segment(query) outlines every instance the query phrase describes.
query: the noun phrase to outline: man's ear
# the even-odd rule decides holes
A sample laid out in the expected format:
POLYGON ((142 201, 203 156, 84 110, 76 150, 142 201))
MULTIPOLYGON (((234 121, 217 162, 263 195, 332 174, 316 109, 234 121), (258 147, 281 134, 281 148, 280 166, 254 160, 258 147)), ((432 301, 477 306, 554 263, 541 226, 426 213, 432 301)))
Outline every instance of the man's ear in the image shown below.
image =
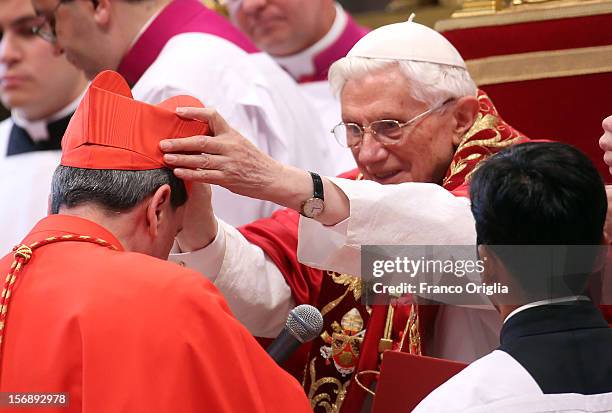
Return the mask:
POLYGON ((153 238, 157 237, 159 229, 165 219, 167 219, 166 213, 171 206, 170 201, 171 190, 169 185, 165 184, 158 188, 155 192, 149 199, 146 211, 147 222, 149 233, 153 238))
POLYGON ((466 133, 467 133, 474 123, 479 111, 479 106, 477 98, 473 96, 465 96, 458 99, 454 105, 452 110, 452 114, 454 118, 453 143, 457 147, 466 133))
POLYGON ((111 0, 95 0, 92 4, 94 8, 94 20, 99 26, 103 27, 107 27, 109 23, 111 14, 112 2, 111 0))
POLYGON ((483 262, 484 269, 481 273, 481 277, 483 282, 490 284, 498 281, 499 267, 500 263, 497 257, 487 244, 481 244, 477 246, 479 259, 483 262))

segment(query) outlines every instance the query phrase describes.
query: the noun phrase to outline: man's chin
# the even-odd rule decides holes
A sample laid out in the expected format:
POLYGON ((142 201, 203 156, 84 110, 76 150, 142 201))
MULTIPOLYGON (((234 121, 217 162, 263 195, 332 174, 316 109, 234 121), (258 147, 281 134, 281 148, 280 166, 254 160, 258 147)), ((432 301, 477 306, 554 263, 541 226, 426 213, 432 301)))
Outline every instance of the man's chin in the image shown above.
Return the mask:
POLYGON ((64 54, 69 63, 71 63, 75 67, 82 70, 88 80, 93 80, 100 71, 96 68, 87 67, 81 60, 77 58, 72 54, 65 50, 64 49, 64 54))
POLYGON ((13 90, 9 92, 2 90, 2 97, 1 102, 4 107, 8 109, 13 108, 19 108, 31 104, 37 100, 36 97, 31 94, 21 90, 13 90))

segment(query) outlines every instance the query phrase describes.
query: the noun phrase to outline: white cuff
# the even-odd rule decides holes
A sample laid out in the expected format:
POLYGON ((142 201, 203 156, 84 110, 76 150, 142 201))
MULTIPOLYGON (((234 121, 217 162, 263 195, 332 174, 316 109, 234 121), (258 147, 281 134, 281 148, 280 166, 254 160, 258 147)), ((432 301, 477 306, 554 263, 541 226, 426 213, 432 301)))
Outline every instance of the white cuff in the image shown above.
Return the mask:
POLYGON ((180 252, 179 244, 175 242, 173 249, 169 257, 170 261, 175 262, 182 266, 186 266, 199 272, 208 278, 211 282, 215 282, 220 271, 223 263, 226 247, 225 233, 227 224, 217 218, 218 229, 216 237, 209 245, 201 249, 189 252, 180 252))

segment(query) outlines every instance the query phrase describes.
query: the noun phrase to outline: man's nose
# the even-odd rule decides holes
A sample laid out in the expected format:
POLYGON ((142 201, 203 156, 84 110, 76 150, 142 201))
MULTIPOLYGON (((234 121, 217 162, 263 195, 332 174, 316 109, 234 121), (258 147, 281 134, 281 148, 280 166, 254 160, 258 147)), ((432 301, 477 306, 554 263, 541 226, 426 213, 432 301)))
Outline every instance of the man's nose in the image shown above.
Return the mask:
POLYGON ((5 33, 0 41, 0 63, 8 66, 15 63, 20 60, 23 56, 23 52, 20 40, 18 36, 9 31, 5 33))
POLYGON ((360 164, 370 164, 384 160, 387 154, 387 151, 381 143, 377 141, 373 133, 369 131, 365 131, 359 148, 359 152, 357 156, 358 160, 360 164))
POLYGON ((240 7, 242 11, 246 14, 252 14, 254 13, 263 7, 267 4, 267 0, 242 0, 241 3, 240 7))

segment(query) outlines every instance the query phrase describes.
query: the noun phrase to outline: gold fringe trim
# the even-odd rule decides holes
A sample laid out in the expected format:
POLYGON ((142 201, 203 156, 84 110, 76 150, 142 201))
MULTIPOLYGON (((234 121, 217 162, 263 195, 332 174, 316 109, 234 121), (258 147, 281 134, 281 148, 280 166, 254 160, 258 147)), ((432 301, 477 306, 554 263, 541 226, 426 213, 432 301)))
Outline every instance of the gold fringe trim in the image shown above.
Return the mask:
POLYGON ((497 26, 542 21, 588 16, 612 13, 612 1, 607 0, 573 1, 560 0, 534 4, 524 4, 508 8, 494 13, 490 12, 485 15, 480 15, 483 13, 476 12, 471 16, 466 12, 459 14, 461 17, 452 18, 439 21, 435 24, 435 29, 440 32, 462 29, 497 26))
POLYGON ((498 84, 510 82, 552 78, 612 72, 612 45, 550 51, 535 52, 489 57, 480 59, 474 59, 466 61, 470 74, 478 86, 498 84))

